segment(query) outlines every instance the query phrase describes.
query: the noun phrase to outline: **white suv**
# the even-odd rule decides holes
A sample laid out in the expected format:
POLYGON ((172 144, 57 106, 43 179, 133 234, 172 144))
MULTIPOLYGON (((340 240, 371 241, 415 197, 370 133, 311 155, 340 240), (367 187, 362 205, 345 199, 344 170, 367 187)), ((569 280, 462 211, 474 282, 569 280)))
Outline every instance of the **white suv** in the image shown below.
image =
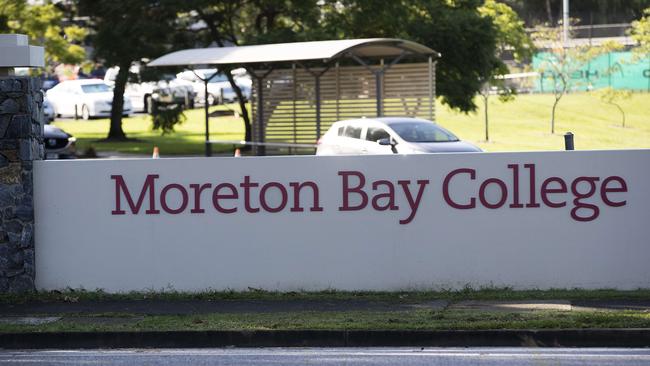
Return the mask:
POLYGON ((402 117, 383 117, 381 118, 367 118, 339 121, 334 123, 323 137, 319 140, 316 155, 347 155, 370 154, 391 154, 395 153, 406 154, 462 152, 481 152, 481 149, 469 143, 461 141, 452 133, 430 121, 421 119, 402 117))

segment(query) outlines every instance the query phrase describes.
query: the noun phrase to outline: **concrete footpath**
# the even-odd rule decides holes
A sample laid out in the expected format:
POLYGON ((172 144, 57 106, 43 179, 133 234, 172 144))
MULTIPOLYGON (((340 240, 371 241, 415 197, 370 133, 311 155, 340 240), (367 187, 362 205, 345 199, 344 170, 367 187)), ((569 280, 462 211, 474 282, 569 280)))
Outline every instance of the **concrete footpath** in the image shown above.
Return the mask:
MULTIPOLYGON (((206 331, 132 331, 0 333, 0 348, 133 348, 198 347, 362 347, 375 346, 480 347, 484 346, 593 347, 650 347, 650 329, 530 329, 526 330, 457 330, 435 331, 407 330, 302 330, 206 331)), ((137 322, 150 315, 176 315, 270 313, 365 311, 387 312, 417 310, 467 310, 497 312, 557 311, 562 312, 635 310, 650 313, 650 300, 592 300, 572 301, 562 300, 500 301, 463 301, 451 303, 443 299, 411 303, 363 300, 123 300, 97 301, 31 302, 20 304, 0 304, 0 324, 23 325, 37 325, 64 321, 74 324, 126 324, 137 322)))

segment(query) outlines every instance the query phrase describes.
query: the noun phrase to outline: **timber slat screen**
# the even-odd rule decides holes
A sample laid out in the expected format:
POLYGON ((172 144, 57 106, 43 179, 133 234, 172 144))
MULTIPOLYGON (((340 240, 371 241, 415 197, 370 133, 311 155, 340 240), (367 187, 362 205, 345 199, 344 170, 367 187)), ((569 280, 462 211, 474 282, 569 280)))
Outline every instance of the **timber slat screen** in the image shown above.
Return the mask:
MULTIPOLYGON (((298 65, 288 69, 277 69, 270 72, 263 80, 263 131, 264 141, 260 141, 258 111, 258 91, 257 82, 253 83, 252 99, 253 127, 253 137, 255 142, 277 142, 303 144, 314 144, 325 133, 332 123, 338 120, 377 116, 376 83, 376 76, 363 66, 333 66, 320 77, 320 129, 317 116, 316 75, 325 70, 316 68, 307 70, 298 65)), ((383 101, 381 111, 383 116, 407 116, 435 120, 435 63, 423 63, 396 64, 384 71, 381 94, 383 101)), ((273 150, 273 154, 284 153, 313 154, 314 149, 305 148, 283 149, 273 150)), ((266 70, 258 70, 259 74, 265 74, 266 70)))

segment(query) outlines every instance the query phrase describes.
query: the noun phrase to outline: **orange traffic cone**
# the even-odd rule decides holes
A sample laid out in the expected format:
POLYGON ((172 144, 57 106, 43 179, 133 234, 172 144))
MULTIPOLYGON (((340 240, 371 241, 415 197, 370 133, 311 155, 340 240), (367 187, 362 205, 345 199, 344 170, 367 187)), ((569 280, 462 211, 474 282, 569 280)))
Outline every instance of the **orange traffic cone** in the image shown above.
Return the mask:
POLYGON ((236 148, 234 153, 234 157, 241 157, 241 153, 239 148, 236 148))
POLYGON ((159 152, 159 148, 156 146, 154 146, 153 151, 152 158, 156 159, 160 157, 159 152))

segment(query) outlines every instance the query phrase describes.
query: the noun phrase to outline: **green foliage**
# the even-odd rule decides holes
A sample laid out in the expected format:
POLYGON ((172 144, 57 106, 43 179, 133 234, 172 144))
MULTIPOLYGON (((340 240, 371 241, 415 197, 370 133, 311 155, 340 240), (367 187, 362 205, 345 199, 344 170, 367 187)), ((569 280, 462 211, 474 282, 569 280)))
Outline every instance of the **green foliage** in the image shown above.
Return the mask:
POLYGON ((63 13, 54 4, 48 3, 41 4, 37 3, 28 3, 22 0, 5 0, 0 6, 0 32, 19 33, 28 35, 32 44, 45 46, 46 64, 51 66, 58 63, 75 64, 82 62, 86 56, 84 48, 80 44, 87 35, 87 30, 75 25, 63 26, 63 13))
MULTIPOLYGON (((553 81, 553 92, 555 100, 552 108, 551 117, 551 133, 554 133, 555 119, 555 113, 557 105, 561 99, 577 82, 572 79, 571 75, 577 71, 585 64, 601 55, 621 48, 622 46, 614 42, 607 42, 601 46, 581 45, 577 44, 570 46, 566 45, 562 38, 562 27, 538 27, 533 35, 537 43, 548 52, 540 54, 542 59, 538 66, 536 71, 540 74, 540 77, 551 77, 553 81)), ((607 70, 606 73, 612 72, 607 70)))
POLYGON ((482 16, 491 18, 495 27, 497 44, 501 53, 507 49, 512 50, 515 60, 520 62, 531 58, 535 49, 533 42, 525 30, 524 23, 513 9, 506 4, 497 2, 494 0, 486 0, 484 4, 477 9, 482 16))
POLYGON ((644 16, 639 20, 633 22, 632 27, 629 32, 629 35, 638 43, 637 47, 633 48, 634 52, 640 57, 650 57, 650 8, 646 8, 644 12, 644 16))
POLYGON ((186 119, 181 106, 177 104, 172 104, 168 105, 161 105, 157 106, 152 116, 153 130, 155 131, 160 130, 163 136, 164 135, 174 132, 174 127, 179 124, 183 123, 186 119))
POLYGON ((205 45, 215 41, 218 45, 239 44, 252 44, 333 39, 383 37, 408 39, 426 45, 442 54, 442 58, 438 60, 436 90, 446 104, 463 111, 470 111, 476 108, 472 97, 480 90, 483 83, 501 63, 496 56, 497 41, 492 18, 482 16, 477 9, 484 3, 480 0, 397 0, 393 1, 373 0, 260 0, 248 2, 194 0, 187 2, 181 21, 190 25, 201 19, 207 25, 205 29, 196 31, 192 34, 205 45))
MULTIPOLYGON (((126 136, 122 127, 123 95, 128 78, 128 70, 133 62, 146 58, 154 58, 160 56, 171 49, 172 39, 179 33, 176 27, 176 15, 180 9, 178 2, 170 0, 115 0, 107 1, 79 0, 78 5, 80 14, 90 17, 94 32, 91 37, 95 50, 95 58, 102 60, 106 66, 119 66, 120 70, 115 81, 111 114, 111 122, 107 140, 125 140, 126 136)), ((158 120, 158 126, 164 133, 174 128, 169 123, 174 122, 175 118, 164 118, 158 120)))

